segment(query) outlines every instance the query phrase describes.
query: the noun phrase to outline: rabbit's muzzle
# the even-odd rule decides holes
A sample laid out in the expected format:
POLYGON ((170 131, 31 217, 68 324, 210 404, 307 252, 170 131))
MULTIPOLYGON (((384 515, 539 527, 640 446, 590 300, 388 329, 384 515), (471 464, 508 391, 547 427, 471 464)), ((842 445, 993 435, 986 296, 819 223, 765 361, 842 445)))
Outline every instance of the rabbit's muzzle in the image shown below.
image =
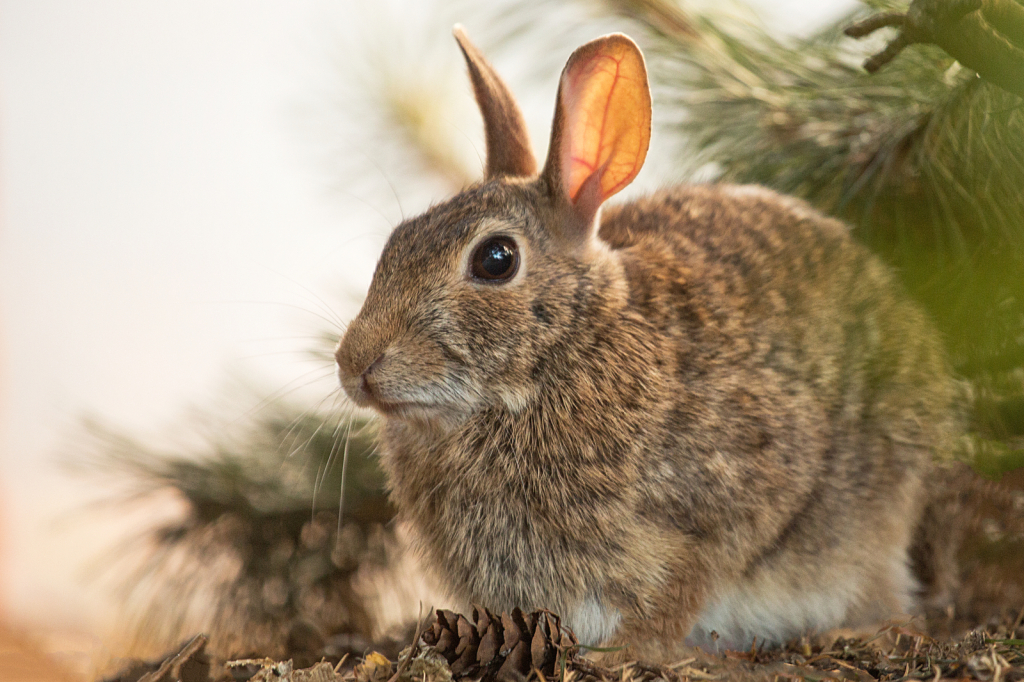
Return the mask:
POLYGON ((359 322, 355 320, 339 344, 335 352, 339 381, 346 394, 358 405, 364 407, 373 406, 375 401, 380 396, 376 393, 377 383, 376 374, 381 364, 384 354, 365 334, 361 334, 359 322))
MULTIPOLYGON (((342 387, 351 400, 361 407, 371 407, 384 414, 399 414, 409 407, 405 402, 399 402, 385 399, 381 393, 379 376, 384 354, 382 353, 362 371, 350 369, 354 366, 358 368, 361 363, 353 363, 347 362, 343 365, 341 359, 338 360, 339 376, 342 387)), ((336 357, 342 354, 340 345, 336 357)))
POLYGON ((351 400, 360 407, 371 407, 386 417, 428 417, 439 410, 450 409, 453 397, 462 393, 452 389, 447 380, 447 368, 437 349, 421 334, 381 334, 378 325, 366 322, 357 317, 350 326, 335 353, 340 384, 351 400))

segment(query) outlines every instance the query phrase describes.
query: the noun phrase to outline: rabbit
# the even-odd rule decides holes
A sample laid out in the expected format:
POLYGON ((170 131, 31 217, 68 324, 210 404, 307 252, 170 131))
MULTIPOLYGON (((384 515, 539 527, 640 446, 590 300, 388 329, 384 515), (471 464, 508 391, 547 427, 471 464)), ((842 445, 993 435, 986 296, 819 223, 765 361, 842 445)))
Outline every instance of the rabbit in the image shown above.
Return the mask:
POLYGON ((644 56, 629 36, 608 34, 573 51, 560 78, 548 156, 539 171, 520 110, 508 88, 460 27, 454 29, 485 124, 486 179, 394 228, 381 255, 364 303, 335 350, 340 384, 351 400, 380 414, 380 457, 396 509, 428 566, 456 598, 497 610, 545 608, 557 612, 584 645, 616 647, 620 657, 668 661, 693 647, 774 645, 813 631, 870 624, 915 610, 918 585, 907 555, 922 511, 928 470, 958 432, 955 382, 938 333, 885 265, 851 238, 848 227, 801 202, 760 187, 706 184, 672 186, 623 205, 604 205, 641 170, 651 137, 651 101, 644 56))

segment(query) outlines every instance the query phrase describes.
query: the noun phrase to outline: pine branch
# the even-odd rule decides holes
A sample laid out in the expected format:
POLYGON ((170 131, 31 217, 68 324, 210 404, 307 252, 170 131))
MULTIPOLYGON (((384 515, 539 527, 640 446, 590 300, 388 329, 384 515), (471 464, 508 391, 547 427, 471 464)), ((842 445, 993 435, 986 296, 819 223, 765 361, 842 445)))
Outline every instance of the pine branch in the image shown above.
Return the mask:
POLYGON ((1024 7, 1014 0, 914 0, 906 13, 884 12, 851 25, 845 32, 852 37, 864 37, 883 27, 897 27, 899 32, 883 51, 869 58, 863 66, 872 74, 890 62, 906 47, 913 44, 936 44, 963 64, 991 82, 1008 91, 1024 98, 1024 7))
POLYGON ((667 0, 607 0, 610 7, 619 15, 640 21, 659 32, 664 36, 683 41, 700 41, 701 33, 689 16, 674 3, 667 0))
POLYGON ((366 638, 376 626, 378 615, 370 612, 356 586, 355 575, 362 567, 384 567, 396 545, 388 524, 394 513, 384 494, 383 476, 372 456, 376 440, 365 419, 317 412, 277 403, 267 405, 248 423, 232 424, 224 420, 210 420, 207 447, 156 449, 93 423, 89 426, 94 442, 92 454, 76 462, 84 472, 105 473, 132 482, 133 500, 171 489, 185 503, 183 514, 141 532, 106 553, 103 572, 119 587, 126 621, 132 624, 136 647, 165 646, 196 630, 210 634, 211 649, 225 655, 261 649, 282 656, 305 656, 310 647, 318 652, 332 634, 347 633, 366 638), (339 492, 344 479, 344 509, 339 511, 339 492))

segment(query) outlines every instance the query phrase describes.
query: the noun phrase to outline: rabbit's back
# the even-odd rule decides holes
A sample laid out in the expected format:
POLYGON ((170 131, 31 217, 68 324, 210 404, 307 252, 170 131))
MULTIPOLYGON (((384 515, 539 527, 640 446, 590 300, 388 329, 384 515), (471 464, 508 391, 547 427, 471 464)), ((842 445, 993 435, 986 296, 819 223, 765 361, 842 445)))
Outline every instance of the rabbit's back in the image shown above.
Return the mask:
POLYGON ((691 635, 691 641, 708 642, 712 629, 742 647, 755 635, 784 638, 837 622, 867 622, 887 614, 912 610, 916 584, 909 574, 906 550, 920 513, 922 480, 931 460, 955 431, 954 386, 939 339, 920 309, 905 296, 886 266, 851 239, 844 224, 821 215, 802 202, 757 187, 680 186, 606 211, 600 236, 621 254, 631 286, 631 309, 674 338, 675 405, 663 425, 665 461, 655 456, 647 473, 651 517, 658 515, 734 555, 746 554, 735 576, 721 580, 691 635))
POLYGON ((952 381, 940 338, 920 308, 905 293, 889 268, 850 237, 847 225, 823 215, 801 201, 756 186, 680 185, 628 204, 609 208, 601 222, 600 237, 629 261, 634 304, 643 310, 645 297, 657 296, 661 308, 652 315, 675 319, 675 332, 701 362, 684 362, 676 371, 706 372, 709 362, 726 353, 741 364, 778 373, 781 379, 807 385, 819 403, 839 418, 862 420, 873 416, 866 412, 848 413, 852 403, 867 401, 883 412, 898 408, 896 403, 877 404, 880 393, 888 387, 907 393, 905 406, 919 414, 933 413, 932 427, 940 430, 949 426, 952 381))

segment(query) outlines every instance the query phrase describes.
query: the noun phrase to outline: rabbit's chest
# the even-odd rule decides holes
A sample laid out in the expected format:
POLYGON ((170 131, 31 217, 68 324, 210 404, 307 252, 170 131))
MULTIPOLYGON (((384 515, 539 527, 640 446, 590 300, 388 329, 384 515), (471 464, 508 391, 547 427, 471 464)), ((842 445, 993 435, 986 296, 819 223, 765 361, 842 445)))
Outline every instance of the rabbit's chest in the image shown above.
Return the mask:
POLYGON ((620 484, 625 479, 610 471, 588 471, 588 466, 559 466, 506 443, 494 449, 482 448, 469 454, 464 441, 449 446, 459 450, 445 450, 442 442, 415 453, 407 443, 393 442, 394 449, 385 456, 395 500, 406 521, 412 524, 430 561, 464 599, 497 608, 552 608, 565 614, 581 609, 580 621, 586 631, 601 635, 608 631, 607 623, 616 618, 597 603, 587 605, 587 597, 598 592, 614 566, 621 566, 632 548, 627 520, 635 517, 634 487, 620 484))

